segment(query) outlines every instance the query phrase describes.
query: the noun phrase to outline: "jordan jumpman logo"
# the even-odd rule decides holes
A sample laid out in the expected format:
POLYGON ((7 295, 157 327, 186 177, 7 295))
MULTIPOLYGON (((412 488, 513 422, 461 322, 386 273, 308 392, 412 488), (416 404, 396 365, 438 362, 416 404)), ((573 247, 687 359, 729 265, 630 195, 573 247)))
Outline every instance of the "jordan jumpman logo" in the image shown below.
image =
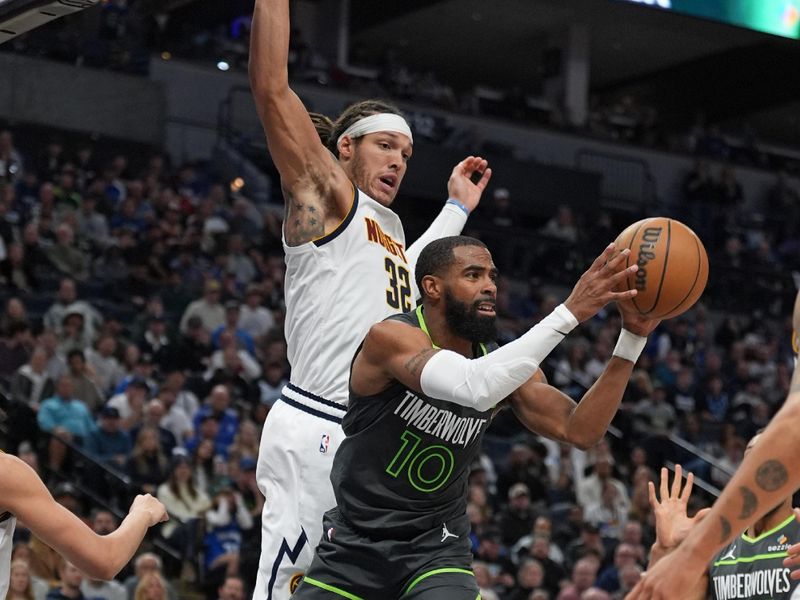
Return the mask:
POLYGON ((443 524, 442 533, 442 537, 441 542, 443 543, 444 541, 450 537, 458 539, 459 537, 458 535, 450 533, 447 528, 446 524, 443 524))

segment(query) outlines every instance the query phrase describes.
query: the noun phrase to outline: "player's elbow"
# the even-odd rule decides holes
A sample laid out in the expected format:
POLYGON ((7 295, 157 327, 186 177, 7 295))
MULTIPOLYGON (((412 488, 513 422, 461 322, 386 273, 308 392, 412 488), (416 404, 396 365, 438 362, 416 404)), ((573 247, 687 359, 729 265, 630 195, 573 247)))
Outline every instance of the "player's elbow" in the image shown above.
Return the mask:
POLYGON ((577 448, 580 450, 585 451, 594 446, 602 440, 605 432, 600 430, 600 432, 582 429, 570 429, 568 428, 562 440, 577 448))

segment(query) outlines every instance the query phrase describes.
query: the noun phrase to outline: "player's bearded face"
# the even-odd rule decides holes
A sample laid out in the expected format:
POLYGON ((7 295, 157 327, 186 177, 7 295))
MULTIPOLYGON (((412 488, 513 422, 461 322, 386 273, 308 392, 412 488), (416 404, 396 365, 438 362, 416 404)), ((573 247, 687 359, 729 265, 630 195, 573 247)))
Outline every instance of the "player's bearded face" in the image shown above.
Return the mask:
MULTIPOLYGON (((483 343, 495 341, 497 334, 496 316, 481 315, 478 309, 479 304, 487 302, 486 298, 477 300, 470 305, 455 298, 449 289, 445 289, 444 297, 445 301, 445 318, 449 328, 457 335, 474 343, 483 343)), ((494 299, 490 300, 494 303, 494 299)))

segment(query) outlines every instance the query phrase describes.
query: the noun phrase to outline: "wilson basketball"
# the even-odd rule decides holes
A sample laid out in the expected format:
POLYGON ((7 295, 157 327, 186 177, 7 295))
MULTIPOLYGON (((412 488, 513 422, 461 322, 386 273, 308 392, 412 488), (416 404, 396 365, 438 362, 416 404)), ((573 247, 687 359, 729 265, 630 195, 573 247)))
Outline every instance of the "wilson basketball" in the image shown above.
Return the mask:
POLYGON ((637 289, 638 293, 633 299, 622 301, 649 318, 670 318, 681 314, 693 306, 704 290, 707 283, 709 268, 707 254, 702 242, 692 230, 681 222, 666 217, 653 217, 636 222, 625 229, 616 240, 617 250, 628 248, 632 251, 625 266, 638 265, 638 271, 626 279, 625 285, 617 289, 637 289))

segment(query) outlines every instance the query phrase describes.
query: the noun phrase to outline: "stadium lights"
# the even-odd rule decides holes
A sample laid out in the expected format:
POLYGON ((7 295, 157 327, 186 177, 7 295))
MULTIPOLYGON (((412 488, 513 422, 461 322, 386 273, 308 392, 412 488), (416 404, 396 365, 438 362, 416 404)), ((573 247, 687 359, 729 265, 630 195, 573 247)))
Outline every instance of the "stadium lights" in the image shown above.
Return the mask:
POLYGON ((230 188, 231 192, 236 193, 240 191, 244 187, 245 183, 242 177, 237 177, 230 182, 230 188))

